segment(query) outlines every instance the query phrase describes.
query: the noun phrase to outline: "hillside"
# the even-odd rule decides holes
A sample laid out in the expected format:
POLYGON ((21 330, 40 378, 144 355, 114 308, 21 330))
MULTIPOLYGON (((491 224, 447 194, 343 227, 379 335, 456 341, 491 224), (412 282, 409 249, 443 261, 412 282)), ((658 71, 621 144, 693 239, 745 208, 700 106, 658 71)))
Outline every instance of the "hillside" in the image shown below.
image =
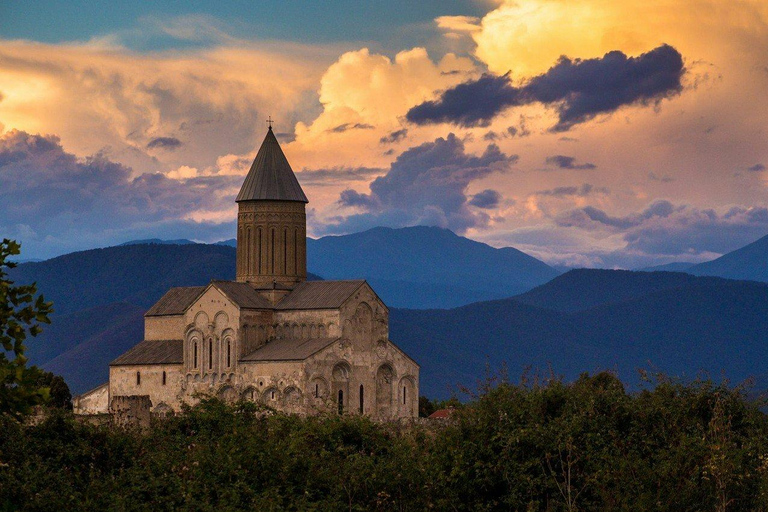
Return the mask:
POLYGON ((367 279, 384 301, 392 307, 415 308, 439 308, 454 307, 477 301, 508 297, 531 289, 552 279, 559 273, 544 263, 516 249, 508 247, 499 249, 459 236, 448 230, 434 227, 417 226, 408 228, 395 229, 378 227, 361 233, 339 236, 328 236, 316 240, 308 239, 307 249, 309 269, 327 279, 338 279, 360 277, 367 279))
MULTIPOLYGON (((547 285, 551 301, 537 290, 536 299, 564 311, 557 311, 522 303, 517 298, 474 304, 448 311, 391 311, 391 337, 422 364, 422 386, 425 393, 443 396, 458 384, 473 386, 488 364, 496 369, 506 362, 513 380, 527 367, 546 373, 550 365, 555 372, 573 378, 583 371, 615 369, 626 382, 638 384, 636 369, 660 370, 669 375, 693 377, 702 369, 717 379, 724 375, 736 382, 765 373, 764 361, 768 358, 768 284, 695 278, 688 282, 676 274, 661 273, 659 280, 669 279, 668 286, 656 281, 647 287, 646 274, 595 270, 591 276, 601 281, 601 298, 593 297, 581 302, 583 309, 578 309, 577 302, 563 297, 589 296, 595 288, 577 272, 571 272, 547 285), (635 294, 625 292, 628 283, 635 294), (618 277, 612 287, 610 280, 618 277)), ((532 301, 530 296, 521 299, 532 301)))
POLYGON ((726 254, 717 259, 692 266, 686 272, 696 275, 718 276, 732 279, 751 280, 763 282, 768 282, 768 235, 746 246, 726 254))

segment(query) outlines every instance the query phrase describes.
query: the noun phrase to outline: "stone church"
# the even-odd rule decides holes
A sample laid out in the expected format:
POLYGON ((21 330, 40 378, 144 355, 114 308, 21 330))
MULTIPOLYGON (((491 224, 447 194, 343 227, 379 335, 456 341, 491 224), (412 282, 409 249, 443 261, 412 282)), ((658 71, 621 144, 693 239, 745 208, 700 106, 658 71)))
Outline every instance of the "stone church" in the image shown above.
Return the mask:
POLYGON ((377 419, 394 419, 418 416, 419 365, 388 339, 388 308, 365 280, 307 281, 305 195, 270 127, 237 197, 238 207, 236 281, 213 281, 206 286, 172 288, 145 313, 145 339, 109 364, 109 382, 75 399, 76 412, 85 414, 111 411, 126 397, 148 395, 153 413, 167 413, 180 410, 182 403, 194 404, 202 396, 214 395, 231 402, 241 399, 257 401, 287 412, 306 414, 328 411, 344 414, 364 414, 377 419))

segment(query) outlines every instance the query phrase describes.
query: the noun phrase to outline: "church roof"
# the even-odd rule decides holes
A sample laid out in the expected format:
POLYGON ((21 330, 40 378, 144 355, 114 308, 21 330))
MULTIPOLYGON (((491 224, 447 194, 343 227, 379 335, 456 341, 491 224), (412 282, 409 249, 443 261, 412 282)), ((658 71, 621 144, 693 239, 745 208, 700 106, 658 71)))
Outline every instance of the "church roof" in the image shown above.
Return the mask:
POLYGON ((165 364, 179 364, 183 363, 183 340, 144 340, 111 362, 109 366, 134 365, 165 364))
POLYGON ((189 306, 204 290, 206 286, 194 286, 192 287, 178 287, 169 289, 145 314, 145 316, 154 316, 177 315, 183 314, 189 306))
POLYGON ((272 304, 255 290, 250 284, 230 281, 213 281, 212 284, 220 290, 236 305, 241 308, 248 309, 273 309, 272 304))
POLYGON ((277 305, 276 309, 283 310, 308 309, 334 309, 339 307, 357 290, 364 284, 364 280, 342 280, 338 281, 306 281, 299 284, 277 305))
POLYGON ((335 342, 341 338, 313 338, 311 339, 282 339, 274 340, 266 344, 240 359, 241 362, 280 361, 292 361, 303 360, 335 342))
POLYGON ((296 201, 307 203, 308 201, 279 144, 273 132, 270 127, 249 171, 238 195, 235 201, 264 200, 296 201))

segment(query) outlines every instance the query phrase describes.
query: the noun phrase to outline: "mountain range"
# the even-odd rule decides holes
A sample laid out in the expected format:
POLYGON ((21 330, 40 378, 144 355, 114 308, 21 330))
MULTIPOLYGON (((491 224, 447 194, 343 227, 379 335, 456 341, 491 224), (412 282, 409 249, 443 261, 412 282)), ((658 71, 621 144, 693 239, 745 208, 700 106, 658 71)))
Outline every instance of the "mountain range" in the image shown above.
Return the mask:
MULTIPOLYGON (((476 302, 449 309, 390 309, 390 337, 422 365, 422 392, 430 396, 448 396, 460 383, 471 387, 488 366, 498 368, 505 361, 513 377, 527 367, 546 372, 548 367, 570 378, 583 371, 612 369, 631 382, 638 367, 691 377, 701 370, 738 380, 767 374, 761 363, 768 358, 768 284, 675 272, 643 272, 579 269, 545 280, 537 260, 518 252, 490 248, 436 228, 376 229, 355 235, 328 237, 308 243, 310 256, 319 262, 314 268, 332 269, 334 260, 351 274, 327 273, 322 277, 337 278, 367 277, 372 283, 391 284, 397 296, 414 301, 409 289, 422 287, 436 294, 439 288, 471 290, 486 299, 505 292, 501 283, 508 279, 507 298, 476 302), (523 282, 535 282, 525 271, 530 270, 543 284, 516 294, 523 282), (511 262, 521 262, 516 277, 511 262), (407 259, 412 252, 418 265, 407 259), (417 275, 421 264, 424 276, 417 275)), ((235 262, 234 248, 223 245, 148 243, 71 253, 45 262, 21 264, 10 272, 13 280, 20 283, 36 282, 47 299, 54 301, 53 323, 37 338, 29 341, 29 360, 64 376, 76 394, 107 380, 108 362, 142 339, 143 312, 170 287, 205 284, 212 279, 233 279, 235 262)), ((746 275, 758 275, 767 258, 760 256, 760 247, 768 248, 758 242, 721 258, 720 267, 746 275)))

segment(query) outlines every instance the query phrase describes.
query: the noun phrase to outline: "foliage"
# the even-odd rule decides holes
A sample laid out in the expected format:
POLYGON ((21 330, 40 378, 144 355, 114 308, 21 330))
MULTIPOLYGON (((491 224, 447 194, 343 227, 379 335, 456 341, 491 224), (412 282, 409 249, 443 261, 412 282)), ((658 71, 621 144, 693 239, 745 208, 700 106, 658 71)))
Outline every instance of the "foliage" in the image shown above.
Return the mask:
POLYGON ((52 304, 45 301, 42 295, 36 296, 36 284, 15 286, 8 277, 7 270, 16 266, 7 257, 20 254, 20 245, 15 241, 4 239, 0 244, 0 343, 3 349, 0 353, 0 413, 6 413, 18 416, 28 413, 34 405, 43 404, 48 398, 48 388, 39 386, 37 382, 41 372, 36 368, 26 366, 27 360, 24 355, 25 347, 24 343, 28 335, 35 336, 41 332, 40 323, 51 323, 48 316, 52 311, 52 304))
POLYGON ((407 425, 375 423, 364 417, 331 415, 305 418, 281 414, 245 402, 230 406, 214 399, 206 400, 174 417, 156 421, 145 431, 81 424, 66 410, 54 410, 40 425, 26 425, 0 417, 0 510, 161 510, 480 510, 574 511, 579 510, 704 510, 737 511, 768 510, 768 419, 741 389, 702 380, 686 384, 662 378, 642 392, 628 393, 620 381, 607 372, 565 383, 558 379, 517 385, 502 381, 486 387, 471 401, 455 411, 452 421, 407 425))

